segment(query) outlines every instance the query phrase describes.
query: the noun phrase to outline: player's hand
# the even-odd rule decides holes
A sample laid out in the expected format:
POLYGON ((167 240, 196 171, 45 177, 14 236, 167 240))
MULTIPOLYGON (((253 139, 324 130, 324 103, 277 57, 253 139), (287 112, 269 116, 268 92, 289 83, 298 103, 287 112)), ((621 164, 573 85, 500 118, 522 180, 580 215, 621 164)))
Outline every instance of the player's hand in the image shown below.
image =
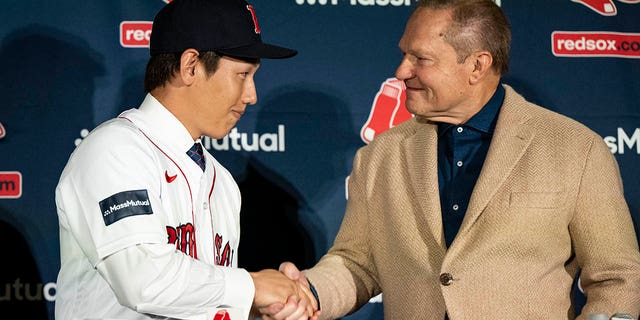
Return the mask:
POLYGON ((264 308, 260 308, 259 311, 264 315, 263 319, 287 320, 302 319, 307 319, 307 317, 313 320, 317 320, 320 314, 317 301, 310 289, 308 281, 302 272, 300 272, 296 266, 288 261, 280 265, 280 271, 290 279, 296 281, 300 287, 300 291, 305 295, 299 299, 292 297, 284 305, 279 303, 270 305, 264 308))
POLYGON ((303 294, 297 281, 291 280, 283 274, 275 270, 270 269, 266 269, 258 272, 249 272, 254 282, 255 292, 253 306, 259 309, 274 304, 279 304, 284 305, 287 301, 289 297, 294 296, 298 297, 303 294))
POLYGON ((304 320, 309 319, 318 320, 319 312, 316 316, 312 311, 310 314, 308 303, 310 303, 306 298, 300 299, 293 296, 288 299, 286 304, 279 309, 279 311, 274 314, 267 315, 263 315, 263 320, 304 320))
POLYGON ((281 272, 289 278, 298 282, 301 288, 302 292, 304 292, 310 301, 311 302, 311 306, 314 312, 318 310, 318 302, 315 297, 311 291, 309 282, 305 275, 291 262, 285 262, 280 265, 279 270, 281 272))

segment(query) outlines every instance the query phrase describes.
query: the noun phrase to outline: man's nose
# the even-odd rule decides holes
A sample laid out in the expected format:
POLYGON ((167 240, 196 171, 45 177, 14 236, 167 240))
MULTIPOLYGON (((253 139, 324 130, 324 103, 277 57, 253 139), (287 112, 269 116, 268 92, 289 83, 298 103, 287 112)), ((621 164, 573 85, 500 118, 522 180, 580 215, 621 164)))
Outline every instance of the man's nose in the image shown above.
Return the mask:
POLYGON ((396 70, 395 75, 397 79, 402 80, 406 80, 412 78, 414 76, 412 67, 410 62, 405 58, 403 58, 396 70))

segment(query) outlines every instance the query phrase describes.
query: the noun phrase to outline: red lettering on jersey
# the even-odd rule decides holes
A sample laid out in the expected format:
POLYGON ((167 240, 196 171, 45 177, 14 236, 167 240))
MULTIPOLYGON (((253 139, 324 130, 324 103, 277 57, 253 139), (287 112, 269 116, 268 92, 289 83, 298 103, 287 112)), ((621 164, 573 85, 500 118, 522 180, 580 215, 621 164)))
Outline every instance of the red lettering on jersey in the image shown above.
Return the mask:
POLYGON ((176 243, 177 239, 177 232, 175 228, 168 226, 167 225, 166 229, 168 236, 168 242, 169 244, 176 243))
POLYGON ((246 6, 250 13, 251 13, 254 25, 254 31, 256 34, 260 34, 261 31, 259 25, 257 17, 254 9, 252 5, 248 5, 246 6))
POLYGON ((223 238, 220 234, 215 234, 215 261, 216 265, 225 266, 231 266, 233 259, 233 250, 231 250, 228 240, 224 247, 224 249, 222 248, 223 238))
POLYGON ((186 223, 188 224, 177 226, 179 227, 175 228, 168 226, 166 228, 168 236, 168 244, 176 244, 176 249, 196 259, 197 259, 197 251, 196 242, 195 227, 190 223, 186 223))

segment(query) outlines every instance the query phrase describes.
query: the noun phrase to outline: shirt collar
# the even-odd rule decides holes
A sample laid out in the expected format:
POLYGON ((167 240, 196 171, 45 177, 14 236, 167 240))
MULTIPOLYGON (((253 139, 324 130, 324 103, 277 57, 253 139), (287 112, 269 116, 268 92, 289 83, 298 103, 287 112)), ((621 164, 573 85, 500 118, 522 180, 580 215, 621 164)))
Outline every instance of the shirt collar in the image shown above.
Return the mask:
MULTIPOLYGON (((505 96, 505 90, 503 86, 499 84, 491 99, 480 109, 480 111, 470 118, 464 125, 464 126, 472 128, 484 133, 492 134, 495 128, 499 112, 505 96)), ((447 123, 438 123, 439 134, 442 134, 455 125, 447 123)))
POLYGON ((485 133, 493 133, 499 111, 504 99, 505 91, 502 85, 498 85, 497 89, 491 98, 480 111, 473 116, 465 125, 485 133))
POLYGON ((154 97, 148 93, 138 110, 144 115, 144 121, 148 127, 153 131, 153 135, 158 137, 163 141, 185 152, 193 146, 194 142, 188 131, 180 121, 154 97))

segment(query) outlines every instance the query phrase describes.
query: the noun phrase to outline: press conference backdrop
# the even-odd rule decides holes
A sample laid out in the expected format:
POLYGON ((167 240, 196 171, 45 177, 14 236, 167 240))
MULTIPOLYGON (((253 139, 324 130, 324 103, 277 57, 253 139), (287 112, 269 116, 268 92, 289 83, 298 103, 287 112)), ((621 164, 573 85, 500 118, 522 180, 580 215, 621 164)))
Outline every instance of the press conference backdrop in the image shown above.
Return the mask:
MULTIPOLYGON (((239 264, 251 270, 277 267, 281 261, 290 260, 305 268, 311 266, 328 250, 339 228, 346 204, 345 188, 355 152, 380 133, 411 117, 404 108, 403 86, 392 77, 402 55, 396 45, 414 5, 408 0, 253 0, 264 39, 298 49, 300 55, 288 60, 264 60, 256 77, 259 99, 227 137, 221 140, 205 139, 205 146, 233 173, 243 193, 242 230, 239 264)), ((53 194, 59 175, 74 147, 97 125, 127 109, 138 106, 144 96, 142 83, 148 54, 148 42, 153 16, 166 2, 161 0, 59 1, 27 0, 2 0, 0 12, 0 218, 3 257, 0 266, 0 311, 17 310, 24 319, 53 319, 57 272, 60 267, 58 225, 53 194)), ((512 23, 513 42, 509 74, 503 80, 532 101, 579 120, 600 134, 618 161, 637 232, 640 211, 640 0, 497 0, 512 23)), ((383 297, 378 297, 347 319, 382 319, 383 297)), ((585 301, 578 291, 578 301, 585 301)))

